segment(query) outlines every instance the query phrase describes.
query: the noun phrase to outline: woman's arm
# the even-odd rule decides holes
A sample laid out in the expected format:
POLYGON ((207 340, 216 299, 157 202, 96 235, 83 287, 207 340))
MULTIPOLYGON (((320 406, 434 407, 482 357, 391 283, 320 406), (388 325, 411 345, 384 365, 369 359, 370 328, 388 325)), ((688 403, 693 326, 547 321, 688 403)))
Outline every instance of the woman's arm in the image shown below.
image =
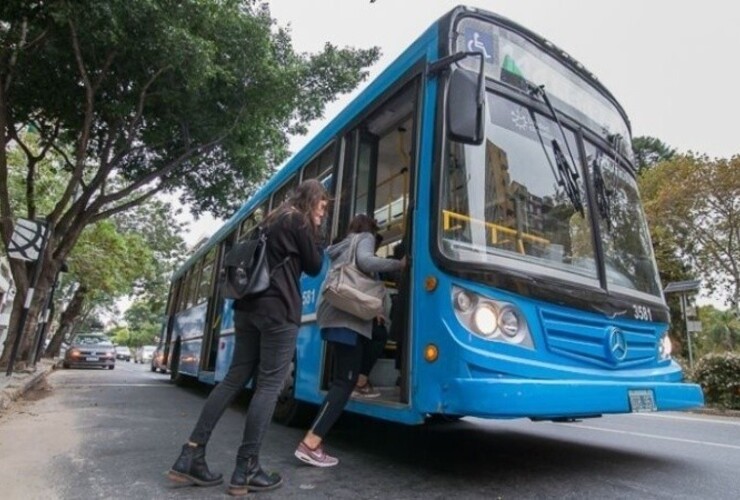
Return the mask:
POLYGON ((404 267, 402 261, 377 257, 374 255, 375 251, 375 237, 370 233, 361 233, 357 246, 356 257, 356 262, 359 269, 367 274, 383 272, 392 272, 401 270, 404 267))

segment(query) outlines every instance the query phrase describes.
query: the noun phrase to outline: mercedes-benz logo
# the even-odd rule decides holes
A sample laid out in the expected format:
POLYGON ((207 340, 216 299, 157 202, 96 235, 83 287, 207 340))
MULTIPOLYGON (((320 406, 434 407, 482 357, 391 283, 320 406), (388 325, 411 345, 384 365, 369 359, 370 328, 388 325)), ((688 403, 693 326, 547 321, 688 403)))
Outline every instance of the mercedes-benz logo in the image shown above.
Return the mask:
POLYGON ((608 353, 613 362, 621 362, 627 357, 627 343, 623 332, 618 328, 610 326, 608 334, 608 353))

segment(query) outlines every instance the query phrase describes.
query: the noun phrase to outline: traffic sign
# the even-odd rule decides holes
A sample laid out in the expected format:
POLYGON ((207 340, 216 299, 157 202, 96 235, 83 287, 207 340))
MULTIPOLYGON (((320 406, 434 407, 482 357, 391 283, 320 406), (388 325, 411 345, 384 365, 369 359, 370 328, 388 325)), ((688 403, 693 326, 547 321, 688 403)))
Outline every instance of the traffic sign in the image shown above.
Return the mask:
POLYGON ((47 229, 45 223, 19 218, 16 223, 8 247, 8 257, 26 261, 37 261, 42 249, 45 234, 47 229))

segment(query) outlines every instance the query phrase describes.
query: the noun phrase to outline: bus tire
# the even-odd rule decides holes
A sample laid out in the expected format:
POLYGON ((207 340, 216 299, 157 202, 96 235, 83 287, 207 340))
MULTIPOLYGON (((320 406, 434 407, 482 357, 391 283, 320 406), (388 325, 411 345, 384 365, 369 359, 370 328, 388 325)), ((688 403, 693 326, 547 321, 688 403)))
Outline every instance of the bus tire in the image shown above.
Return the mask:
POLYGON ((283 425, 294 427, 307 427, 311 422, 315 414, 316 410, 315 406, 295 399, 296 358, 291 363, 290 373, 286 378, 278 397, 273 417, 274 421, 283 425))

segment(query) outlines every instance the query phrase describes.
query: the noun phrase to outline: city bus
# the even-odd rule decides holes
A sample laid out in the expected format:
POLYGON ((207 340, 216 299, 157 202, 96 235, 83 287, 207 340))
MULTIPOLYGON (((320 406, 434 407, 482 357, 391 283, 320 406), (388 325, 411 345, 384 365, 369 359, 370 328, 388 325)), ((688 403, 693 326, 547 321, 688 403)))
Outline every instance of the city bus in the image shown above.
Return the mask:
MULTIPOLYGON (((700 387, 684 382, 680 366, 670 357, 669 316, 638 191, 628 116, 612 94, 586 68, 551 42, 507 18, 474 8, 456 7, 433 24, 312 139, 277 171, 172 277, 164 331, 168 367, 175 382, 190 378, 214 385, 224 378, 234 348, 232 301, 221 298, 216 279, 225 251, 245 236, 304 179, 319 178, 334 198, 322 235, 328 243, 344 236, 350 219, 359 212, 375 215, 383 239, 377 255, 391 257, 401 244, 409 264, 401 275, 385 283, 394 303, 392 334, 369 377, 381 397, 350 399, 347 411, 406 424, 465 417, 567 420, 622 413, 689 409, 704 404, 700 387)), ((294 362, 279 399, 274 418, 287 424, 304 418, 323 400, 331 381, 332 358, 317 329, 316 306, 328 260, 320 276, 302 278, 303 311, 294 362)))

